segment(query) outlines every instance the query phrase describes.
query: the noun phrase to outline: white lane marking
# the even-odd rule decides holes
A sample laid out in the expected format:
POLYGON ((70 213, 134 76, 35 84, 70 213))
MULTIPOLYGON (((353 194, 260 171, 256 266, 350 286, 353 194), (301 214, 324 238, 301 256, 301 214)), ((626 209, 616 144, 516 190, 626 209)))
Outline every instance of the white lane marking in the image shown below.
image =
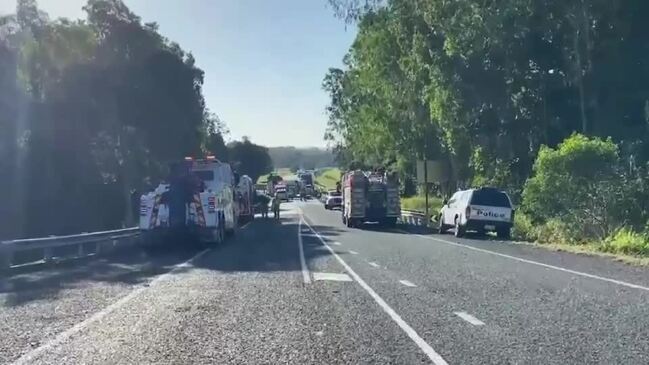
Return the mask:
POLYGON ((253 222, 254 221, 250 221, 248 222, 239 228, 239 229, 243 229, 245 228, 253 222))
POLYGON ((375 262, 368 262, 369 265, 375 267, 375 268, 379 268, 381 266, 375 262))
POLYGON ((128 294, 100 311, 95 313, 85 320, 64 331, 51 340, 23 355, 12 363, 15 365, 30 364, 45 352, 53 349, 61 344, 68 339, 94 323, 101 320, 108 315, 122 307, 130 301, 155 284, 174 274, 178 271, 182 269, 190 266, 192 262, 207 253, 211 249, 205 249, 181 264, 175 265, 173 269, 168 272, 157 277, 151 281, 146 286, 140 287, 132 291, 128 294))
POLYGON ((351 250, 349 250, 349 253, 353 255, 358 255, 359 253, 355 251, 351 250))
POLYGON ((334 244, 333 245, 339 246, 343 245, 341 243, 337 241, 334 241, 330 243, 334 244))
POLYGON ((486 324, 475 317, 465 312, 454 312, 454 314, 473 325, 477 326, 481 326, 486 324))
POLYGON ((564 268, 535 261, 521 258, 484 249, 474 247, 446 240, 417 234, 416 236, 436 241, 450 245, 497 256, 517 261, 539 266, 564 272, 580 276, 603 281, 639 290, 649 291, 649 287, 644 286, 613 279, 600 276, 564 268))
POLYGON ((322 243, 345 269, 350 276, 359 284, 390 317, 428 357, 435 365, 449 365, 429 344, 424 341, 410 325, 406 322, 354 271, 331 247, 326 244, 325 239, 320 236, 310 225, 305 219, 304 222, 318 237, 322 243))
POLYGON ((306 264, 304 253, 303 245, 301 228, 302 222, 301 216, 298 220, 298 233, 297 231, 298 239, 299 255, 303 280, 304 284, 308 284, 312 282, 309 274, 308 268, 306 264))
POLYGON ((314 281, 341 281, 346 282, 353 281, 349 275, 342 273, 329 273, 315 272, 313 273, 314 281))
POLYGON ((411 287, 415 287, 417 286, 413 283, 407 280, 399 280, 400 283, 406 286, 411 287))

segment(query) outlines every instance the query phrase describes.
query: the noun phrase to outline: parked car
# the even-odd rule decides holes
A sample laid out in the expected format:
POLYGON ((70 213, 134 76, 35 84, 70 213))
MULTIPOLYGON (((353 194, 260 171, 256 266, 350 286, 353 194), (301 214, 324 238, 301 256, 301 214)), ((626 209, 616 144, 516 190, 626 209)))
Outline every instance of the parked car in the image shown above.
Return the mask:
POLYGON ((439 233, 444 233, 451 227, 455 227, 455 236, 461 237, 469 230, 475 231, 479 234, 483 234, 488 231, 495 231, 500 238, 509 238, 513 224, 514 212, 510 198, 506 193, 497 189, 484 187, 486 188, 473 189, 456 192, 445 204, 440 211, 439 228, 439 233))
POLYGON ((336 208, 341 208, 342 206, 342 196, 338 195, 329 195, 326 200, 324 204, 325 209, 330 210, 336 208))

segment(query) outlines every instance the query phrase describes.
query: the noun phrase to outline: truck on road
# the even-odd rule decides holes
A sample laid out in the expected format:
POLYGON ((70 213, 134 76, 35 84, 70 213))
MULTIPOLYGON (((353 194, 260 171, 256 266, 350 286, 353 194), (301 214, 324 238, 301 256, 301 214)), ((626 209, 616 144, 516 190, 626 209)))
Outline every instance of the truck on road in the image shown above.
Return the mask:
POLYGON ((234 203, 234 176, 229 164, 221 162, 209 155, 206 159, 199 159, 187 158, 183 161, 172 164, 169 179, 161 184, 153 191, 141 196, 140 201, 140 214, 139 227, 146 245, 152 246, 167 238, 179 236, 190 236, 200 242, 217 243, 224 241, 226 233, 234 233, 237 225, 237 215, 234 203))
POLYGON ((356 227, 368 222, 375 222, 382 226, 394 226, 401 213, 400 208, 399 185, 398 178, 396 173, 375 172, 365 172, 358 170, 348 172, 343 175, 342 188, 342 222, 349 227, 356 227))
POLYGON ((313 185, 314 180, 313 175, 311 172, 303 171, 298 173, 298 179, 302 187, 302 191, 304 191, 305 195, 310 198, 310 197, 314 196, 315 193, 313 185))

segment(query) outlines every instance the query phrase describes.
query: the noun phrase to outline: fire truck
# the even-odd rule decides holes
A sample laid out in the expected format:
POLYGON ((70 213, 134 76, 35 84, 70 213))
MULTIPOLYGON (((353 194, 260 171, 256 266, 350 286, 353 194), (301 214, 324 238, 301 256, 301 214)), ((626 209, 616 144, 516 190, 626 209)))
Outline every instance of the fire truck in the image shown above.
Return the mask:
POLYGON ((214 243, 223 242, 227 233, 234 233, 237 223, 234 200, 234 176, 229 164, 218 161, 215 157, 209 156, 204 159, 195 159, 188 157, 183 161, 172 164, 169 180, 160 184, 155 190, 141 196, 140 201, 140 218, 139 225, 142 235, 147 246, 155 245, 167 238, 181 235, 196 238, 199 242, 214 243))
POLYGON ((398 176, 394 173, 389 174, 382 172, 365 172, 358 170, 348 172, 343 175, 342 188, 342 220, 345 225, 349 227, 357 227, 367 222, 375 222, 382 226, 394 226, 401 212, 400 208, 399 185, 398 176))

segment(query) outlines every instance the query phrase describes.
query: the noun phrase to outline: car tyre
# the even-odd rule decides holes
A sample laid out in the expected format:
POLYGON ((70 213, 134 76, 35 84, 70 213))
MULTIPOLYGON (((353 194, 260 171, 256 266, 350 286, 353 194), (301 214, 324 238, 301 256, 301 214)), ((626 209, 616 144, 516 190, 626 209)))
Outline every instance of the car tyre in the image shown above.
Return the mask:
POLYGON ((465 227, 464 227, 460 224, 460 220, 459 217, 456 217, 455 222, 455 230, 454 235, 459 238, 464 236, 465 232, 465 227))
POLYGON ((443 215, 440 215, 439 219, 438 230, 438 234, 446 234, 449 227, 443 223, 443 215))
POLYGON ((511 228, 507 227, 509 228, 504 228, 497 231, 497 234, 498 238, 503 239, 510 239, 511 237, 511 228))

